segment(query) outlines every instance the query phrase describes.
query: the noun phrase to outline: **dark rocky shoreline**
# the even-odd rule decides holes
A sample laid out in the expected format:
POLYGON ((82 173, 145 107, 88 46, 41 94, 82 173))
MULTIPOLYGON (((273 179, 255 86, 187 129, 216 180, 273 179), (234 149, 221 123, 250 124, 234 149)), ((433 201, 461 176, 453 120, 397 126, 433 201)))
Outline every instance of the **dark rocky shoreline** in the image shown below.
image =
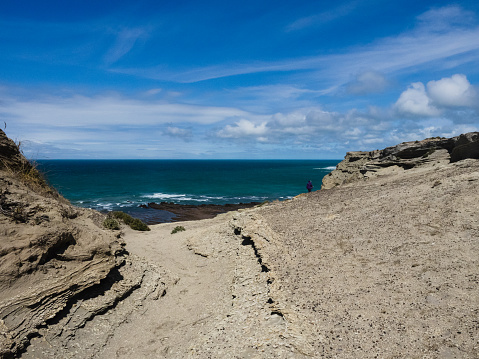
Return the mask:
POLYGON ((246 208, 250 208, 260 204, 260 202, 256 202, 233 204, 227 204, 223 205, 215 204, 203 204, 199 205, 179 204, 171 202, 165 202, 157 203, 153 202, 146 205, 141 205, 142 208, 150 208, 170 212, 175 216, 168 221, 166 221, 162 218, 154 218, 155 216, 150 214, 146 224, 156 224, 168 222, 189 221, 213 218, 219 214, 246 208))

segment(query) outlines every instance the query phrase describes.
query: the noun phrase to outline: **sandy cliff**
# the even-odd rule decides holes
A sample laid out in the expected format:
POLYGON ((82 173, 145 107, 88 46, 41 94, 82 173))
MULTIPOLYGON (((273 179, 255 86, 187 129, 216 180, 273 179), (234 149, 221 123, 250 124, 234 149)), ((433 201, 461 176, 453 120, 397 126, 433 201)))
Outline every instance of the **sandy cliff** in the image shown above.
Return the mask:
POLYGON ((74 207, 48 186, 39 174, 20 153, 17 146, 0 129, 0 357, 5 358, 20 354, 33 336, 70 335, 96 314, 104 312, 141 283, 141 276, 137 278, 122 277, 121 271, 127 261, 124 245, 112 232, 101 229, 103 218, 98 212, 74 207))
MULTIPOLYGON (((476 158, 477 134, 468 134, 460 159, 451 161, 453 149, 435 147, 434 152, 428 150, 419 156, 405 153, 416 153, 417 143, 399 145, 401 158, 395 154, 387 160, 397 162, 386 171, 373 167, 375 172, 365 170, 364 164, 345 171, 355 174, 357 180, 348 179, 333 188, 300 195, 294 199, 221 215, 213 219, 151 226, 151 232, 134 232, 125 228, 124 242, 132 260, 118 269, 118 276, 128 277, 131 272, 140 273, 143 278, 119 303, 82 322, 89 297, 77 301, 66 311, 70 314, 43 326, 22 354, 22 358, 411 358, 479 358, 479 352, 479 198, 479 162, 476 158), (171 229, 180 224, 187 230, 173 234, 171 229), (401 160, 418 161, 415 165, 397 165, 401 160), (141 263, 141 268, 133 272, 134 263, 141 263)), ((49 273, 47 269, 24 274, 27 285, 13 281, 6 288, 12 292, 8 298, 16 298, 34 283, 29 276, 35 275, 44 280, 49 273)), ((24 305, 18 308, 40 312, 44 303, 37 300, 35 305, 24 305)), ((99 258, 112 258, 111 251, 101 251, 99 258)), ((347 159, 338 169, 342 173, 348 166, 347 159)), ((56 255, 56 262, 63 265, 62 256, 56 255)), ((9 218, 1 220, 10 225, 15 221, 9 218)), ((104 233, 92 226, 93 233, 104 233)))

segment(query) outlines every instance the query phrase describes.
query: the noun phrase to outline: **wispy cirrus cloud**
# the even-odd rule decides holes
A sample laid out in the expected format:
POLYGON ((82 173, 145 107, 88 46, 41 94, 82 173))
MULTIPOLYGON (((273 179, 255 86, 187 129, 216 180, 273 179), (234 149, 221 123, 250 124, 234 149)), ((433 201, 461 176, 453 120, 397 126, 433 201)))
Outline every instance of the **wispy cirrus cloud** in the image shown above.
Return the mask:
POLYGON ((107 52, 104 56, 104 61, 107 65, 111 65, 127 54, 135 45, 138 39, 146 36, 148 32, 145 28, 125 28, 116 32, 115 35, 116 39, 113 45, 109 48, 107 52))
POLYGON ((54 97, 28 100, 4 99, 0 105, 1 119, 8 122, 12 121, 21 122, 25 125, 45 125, 61 127, 76 127, 125 126, 145 126, 169 123, 177 123, 186 122, 206 125, 222 121, 228 118, 235 118, 247 115, 247 112, 234 108, 215 106, 200 106, 177 103, 166 103, 159 101, 145 101, 125 98, 121 96, 102 96, 90 97, 78 95, 66 98, 54 97))
MULTIPOLYGON (((191 83, 240 75, 274 72, 283 73, 283 80, 288 81, 287 76, 293 76, 296 81, 299 77, 308 83, 321 79, 327 87, 344 85, 349 82, 352 74, 358 74, 373 70, 384 74, 397 73, 413 67, 420 67, 449 59, 453 60, 456 66, 465 63, 479 61, 479 25, 465 27, 457 21, 462 15, 470 23, 471 14, 456 6, 451 6, 446 8, 434 9, 418 17, 417 26, 396 36, 379 39, 369 45, 347 48, 340 52, 329 55, 290 58, 268 62, 260 61, 237 63, 225 63, 203 67, 189 68, 175 70, 164 66, 135 68, 115 67, 110 70, 113 71, 160 80, 184 83, 191 83), (440 21, 434 16, 440 12, 440 21)), ((441 69, 442 64, 434 64, 441 69)))
POLYGON ((353 12, 357 8, 360 3, 358 1, 354 1, 349 3, 341 5, 331 10, 322 12, 298 19, 286 26, 285 31, 288 32, 296 31, 300 30, 314 26, 319 26, 329 22, 334 21, 341 18, 346 16, 353 12))

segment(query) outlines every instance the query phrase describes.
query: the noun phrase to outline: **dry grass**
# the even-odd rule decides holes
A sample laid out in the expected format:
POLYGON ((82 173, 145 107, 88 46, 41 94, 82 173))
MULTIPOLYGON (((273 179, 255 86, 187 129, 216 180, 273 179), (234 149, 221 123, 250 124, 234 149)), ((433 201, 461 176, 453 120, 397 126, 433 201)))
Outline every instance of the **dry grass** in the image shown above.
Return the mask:
POLYGON ((62 198, 56 190, 49 185, 44 176, 37 168, 37 166, 35 162, 28 161, 23 154, 21 147, 21 141, 15 144, 18 150, 18 156, 13 156, 13 158, 9 158, 5 156, 0 155, 0 168, 7 172, 10 176, 19 180, 23 184, 35 192, 45 196, 52 197, 59 199, 62 198))

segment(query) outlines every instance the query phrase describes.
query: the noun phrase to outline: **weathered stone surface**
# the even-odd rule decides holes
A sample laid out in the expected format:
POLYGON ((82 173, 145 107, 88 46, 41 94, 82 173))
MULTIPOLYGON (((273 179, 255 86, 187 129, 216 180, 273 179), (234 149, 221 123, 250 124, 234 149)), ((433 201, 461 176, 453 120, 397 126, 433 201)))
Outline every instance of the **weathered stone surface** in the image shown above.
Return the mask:
POLYGON ((418 166, 408 170, 402 170, 393 176, 381 176, 343 186, 301 195, 292 200, 251 210, 242 214, 249 217, 241 232, 250 234, 264 265, 269 267, 270 297, 289 325, 297 330, 304 342, 301 347, 311 358, 479 358, 478 336, 479 292, 478 268, 479 262, 479 223, 477 214, 479 210, 479 161, 474 158, 438 166, 418 166))
POLYGON ((336 186, 370 178, 380 175, 385 175, 413 168, 419 166, 434 166, 446 163, 453 162, 468 158, 479 158, 479 132, 473 132, 450 138, 431 138, 420 141, 406 142, 382 150, 378 150, 367 152, 348 152, 342 162, 338 165, 336 169, 323 178, 322 189, 329 189, 336 186))
MULTIPOLYGON (((38 335, 40 330, 52 326, 66 315, 65 310, 79 300, 92 295, 89 290, 103 288, 115 278, 114 274, 123 263, 125 259, 124 245, 115 234, 100 227, 102 217, 98 212, 73 207, 53 190, 47 188, 45 182, 37 182, 39 178, 36 171, 23 156, 13 142, 0 129, 0 336, 0 357, 7 357, 17 355, 27 346, 31 338, 38 335)), ((112 300, 103 294, 93 314, 111 306, 112 300)), ((112 296, 122 297, 125 289, 112 296)), ((134 288, 135 284, 125 283, 126 288, 134 288)))

